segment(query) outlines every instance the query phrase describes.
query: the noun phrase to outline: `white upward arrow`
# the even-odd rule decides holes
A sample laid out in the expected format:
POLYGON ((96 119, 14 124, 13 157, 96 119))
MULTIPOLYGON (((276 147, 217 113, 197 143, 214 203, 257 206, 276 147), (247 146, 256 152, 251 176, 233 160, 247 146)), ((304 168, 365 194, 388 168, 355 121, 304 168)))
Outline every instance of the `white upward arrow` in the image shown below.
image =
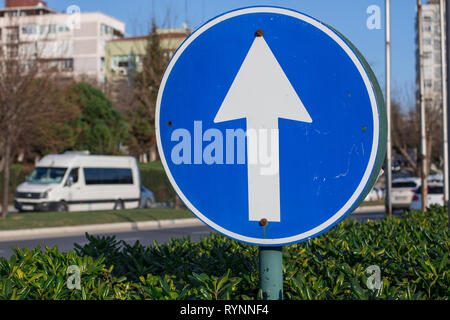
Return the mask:
POLYGON ((216 123, 246 118, 247 126, 247 131, 261 132, 265 130, 267 139, 275 134, 276 140, 272 141, 270 150, 276 162, 272 167, 274 174, 264 174, 264 169, 268 167, 258 159, 255 163, 250 163, 249 159, 254 156, 258 148, 256 139, 251 139, 247 136, 248 191, 249 207, 249 221, 258 221, 265 219, 269 221, 280 222, 279 148, 278 129, 278 118, 282 118, 311 123, 312 119, 291 84, 268 45, 262 36, 257 36, 254 41, 215 118, 214 122, 216 123))

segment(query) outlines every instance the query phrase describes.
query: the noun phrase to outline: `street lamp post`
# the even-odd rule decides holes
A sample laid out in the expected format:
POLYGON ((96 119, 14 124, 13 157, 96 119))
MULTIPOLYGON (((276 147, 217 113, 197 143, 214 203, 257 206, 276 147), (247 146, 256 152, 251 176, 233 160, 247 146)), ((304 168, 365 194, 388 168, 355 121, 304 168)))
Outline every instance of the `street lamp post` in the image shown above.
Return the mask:
POLYGON ((390 216, 392 215, 391 188, 392 190, 392 162, 391 127, 391 54, 390 31, 390 0, 386 0, 385 4, 386 26, 386 93, 386 101, 387 123, 387 140, 385 170, 385 189, 386 187, 385 198, 386 214, 390 216))

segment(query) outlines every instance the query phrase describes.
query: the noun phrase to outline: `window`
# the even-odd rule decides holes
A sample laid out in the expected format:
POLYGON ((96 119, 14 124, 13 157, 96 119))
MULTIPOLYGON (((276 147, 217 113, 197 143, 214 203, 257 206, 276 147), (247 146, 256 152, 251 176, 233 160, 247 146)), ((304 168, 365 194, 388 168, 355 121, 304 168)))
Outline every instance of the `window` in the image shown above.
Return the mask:
POLYGON ((434 187, 430 186, 428 189, 428 194, 443 194, 444 192, 443 187, 439 186, 434 187))
POLYGON ((432 80, 427 79, 425 80, 424 81, 424 86, 426 87, 431 88, 433 84, 432 80))
POLYGON ((434 76, 437 78, 440 78, 441 76, 441 72, 442 72, 440 67, 436 67, 435 70, 434 76))
POLYGON ((61 59, 60 67, 62 71, 73 71, 73 59, 63 59, 62 61, 61 59))
POLYGON ((435 53, 434 56, 434 64, 440 65, 441 61, 441 57, 440 53, 435 53))
POLYGON ((424 46, 429 45, 433 44, 432 43, 432 40, 429 38, 425 39, 423 39, 423 42, 424 46))
POLYGON ((432 30, 432 26, 430 25, 424 25, 423 28, 423 32, 431 32, 432 30))
POLYGON ((431 22, 432 21, 432 17, 430 16, 424 16, 423 19, 425 22, 431 22))
POLYGON ((69 181, 73 184, 77 183, 78 181, 79 172, 79 168, 76 168, 72 169, 69 175, 68 180, 69 181))
POLYGON ((122 67, 128 67, 129 65, 130 57, 127 55, 122 55, 118 56, 113 56, 113 62, 112 60, 113 68, 122 67))
POLYGON ((392 188, 416 188, 417 186, 415 182, 397 182, 392 184, 392 188))
MULTIPOLYGON (((428 190, 428 194, 442 194, 444 193, 443 188, 443 186, 430 186, 426 189, 428 190)), ((422 189, 423 188, 419 187, 416 192, 416 194, 420 194, 422 193, 422 189)))
POLYGON ((440 92, 441 90, 441 82, 442 81, 438 80, 434 82, 434 91, 436 92, 440 92))
POLYGON ((7 44, 6 48, 7 50, 7 56, 10 57, 17 57, 19 52, 19 46, 16 44, 7 44))
POLYGON ((85 180, 86 185, 100 185, 113 184, 111 185, 120 184, 133 184, 133 178, 131 169, 119 168, 84 168, 84 172, 85 180))
POLYGON ((17 27, 10 27, 6 28, 6 36, 8 41, 15 41, 19 40, 19 28, 17 27))
POLYGON ((58 33, 61 33, 70 32, 70 27, 67 25, 58 25, 57 28, 58 33))
POLYGON ((49 67, 54 68, 57 70, 65 72, 69 72, 73 71, 73 59, 53 59, 55 60, 50 60, 47 62, 49 67))
POLYGON ((33 35, 38 33, 38 27, 35 25, 23 25, 21 31, 22 29, 22 34, 33 35))
POLYGON ((441 44, 439 40, 435 40, 434 43, 434 50, 439 51, 440 51, 441 48, 441 44))
POLYGON ((101 35, 110 35, 114 34, 114 29, 111 27, 107 25, 102 23, 101 26, 101 31, 100 29, 101 35))
POLYGON ((40 33, 41 35, 52 34, 56 33, 57 29, 57 26, 53 24, 51 25, 41 25, 40 28, 40 33))
POLYGON ((60 168, 40 167, 36 167, 27 179, 27 182, 34 183, 48 184, 55 183, 59 184, 62 180, 67 170, 67 168, 60 168))
POLYGON ((32 60, 21 60, 20 63, 22 70, 27 71, 29 71, 33 69, 37 64, 36 60, 34 59, 30 59, 32 60))

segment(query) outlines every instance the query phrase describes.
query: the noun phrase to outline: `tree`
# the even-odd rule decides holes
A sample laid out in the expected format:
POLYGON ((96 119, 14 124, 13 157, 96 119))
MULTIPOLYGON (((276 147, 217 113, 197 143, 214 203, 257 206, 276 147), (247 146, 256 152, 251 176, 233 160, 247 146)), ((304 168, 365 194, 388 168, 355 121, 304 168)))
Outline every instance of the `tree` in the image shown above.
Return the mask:
POLYGON ((434 101, 431 103, 426 105, 426 121, 427 155, 427 172, 430 172, 432 163, 440 164, 442 157, 442 108, 441 101, 434 101))
POLYGON ((50 119, 58 113, 58 105, 54 102, 55 92, 59 91, 59 86, 55 85, 54 78, 62 79, 57 64, 51 62, 57 59, 51 49, 46 48, 47 40, 47 35, 41 34, 38 40, 34 38, 28 38, 21 33, 20 22, 20 15, 11 14, 5 16, 3 28, 5 35, 0 41, 0 155, 3 165, 3 181, 2 218, 6 218, 8 211, 10 168, 12 160, 19 150, 27 147, 33 139, 32 133, 42 119, 50 119))
POLYGON ((71 123, 72 127, 75 132, 75 142, 73 148, 81 150, 88 150, 96 154, 117 154, 121 153, 121 147, 126 143, 129 138, 129 126, 124 119, 120 112, 114 108, 112 102, 106 97, 102 91, 87 83, 82 82, 73 84, 68 91, 66 99, 70 103, 76 105, 80 112, 71 123))
POLYGON ((9 173, 11 164, 11 160, 17 152, 18 147, 23 146, 25 141, 30 141, 30 134, 37 121, 55 114, 56 106, 53 102, 54 92, 58 88, 53 85, 52 79, 55 75, 55 71, 46 64, 38 59, 30 60, 19 57, 17 52, 18 48, 14 46, 8 49, 0 58, 0 137, 2 148, 1 152, 4 166, 3 185, 2 218, 6 218, 8 213, 9 191, 9 173))
MULTIPOLYGON (((51 102, 55 107, 51 115, 37 117, 28 134, 21 138, 23 153, 29 156, 41 156, 52 153, 60 153, 73 148, 76 142, 77 131, 74 125, 75 119, 79 116, 81 111, 77 105, 71 102, 66 99, 69 87, 66 85, 59 86, 53 90, 54 92, 51 98, 51 102)), ((51 84, 55 86, 58 84, 51 84)))
POLYGON ((142 70, 133 77, 132 82, 137 103, 136 107, 129 112, 129 116, 132 120, 133 131, 135 139, 135 149, 141 152, 153 148, 156 152, 156 142, 154 124, 155 119, 156 103, 158 92, 164 72, 169 60, 169 56, 161 47, 160 40, 155 21, 153 19, 150 35, 149 33, 146 49, 146 53, 143 59, 142 70))
POLYGON ((418 119, 415 112, 410 111, 409 113, 402 112, 400 104, 396 101, 392 101, 391 108, 391 124, 392 144, 394 149, 403 156, 411 167, 413 171, 417 174, 420 169, 417 165, 416 161, 412 158, 408 152, 411 149, 417 148, 419 143, 418 119))
POLYGON ((149 114, 149 110, 140 104, 133 109, 127 111, 126 114, 127 120, 130 126, 130 137, 128 145, 130 153, 131 154, 137 157, 148 152, 148 151, 155 143, 155 134, 154 127, 151 123, 149 119, 153 117, 149 114))
MULTIPOLYGON (((420 150, 420 123, 419 110, 411 108, 408 112, 402 111, 400 104, 396 101, 392 101, 391 108, 391 124, 392 144, 394 149, 405 158, 415 174, 419 177, 421 169, 420 163, 421 159, 417 157, 417 161, 411 157, 409 151, 413 149, 420 150)), ((441 114, 441 109, 436 105, 426 104, 426 129, 427 151, 427 170, 429 173, 432 162, 438 162, 441 157, 442 151, 441 147, 442 143, 441 127, 442 123, 441 114)))

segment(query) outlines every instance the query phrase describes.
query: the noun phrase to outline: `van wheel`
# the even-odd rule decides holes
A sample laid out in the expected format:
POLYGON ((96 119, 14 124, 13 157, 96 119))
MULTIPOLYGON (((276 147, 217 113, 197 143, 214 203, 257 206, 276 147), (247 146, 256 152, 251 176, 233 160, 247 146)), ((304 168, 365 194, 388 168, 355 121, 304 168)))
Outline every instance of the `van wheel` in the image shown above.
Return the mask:
POLYGON ((114 208, 114 210, 124 210, 124 206, 123 201, 119 200, 117 201, 116 202, 114 208))
POLYGON ((66 212, 68 211, 68 207, 66 203, 64 201, 60 201, 57 205, 56 209, 58 213, 59 212, 66 212))

